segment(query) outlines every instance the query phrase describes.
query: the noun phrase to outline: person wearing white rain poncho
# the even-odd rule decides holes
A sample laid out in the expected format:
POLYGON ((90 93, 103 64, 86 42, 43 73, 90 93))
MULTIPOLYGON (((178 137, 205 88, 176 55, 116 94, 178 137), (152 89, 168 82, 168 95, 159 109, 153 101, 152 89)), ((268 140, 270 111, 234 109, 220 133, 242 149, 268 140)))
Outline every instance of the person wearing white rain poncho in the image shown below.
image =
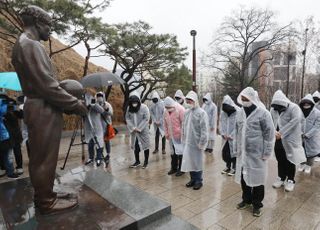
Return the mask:
POLYGON ((219 126, 220 134, 222 137, 222 157, 226 164, 226 168, 220 172, 223 174, 227 174, 231 176, 235 175, 236 163, 236 157, 235 152, 233 147, 235 138, 235 133, 236 121, 237 115, 242 111, 233 101, 229 95, 225 95, 223 99, 221 111, 220 115, 220 119, 219 126))
POLYGON ((311 167, 313 164, 314 159, 320 152, 320 111, 315 108, 315 103, 313 99, 311 94, 307 94, 301 101, 299 105, 304 115, 302 129, 303 133, 302 138, 303 136, 303 143, 307 160, 308 161, 300 165, 298 171, 303 171, 308 174, 311 173, 311 167))
POLYGON ((197 94, 193 91, 190 91, 186 97, 186 105, 189 109, 185 112, 184 119, 182 129, 182 144, 184 145, 183 156, 181 171, 190 172, 191 179, 186 185, 186 187, 193 187, 194 191, 200 189, 202 186, 203 157, 205 148, 206 148, 209 136, 209 131, 208 118, 206 112, 200 108, 197 94))
POLYGON ((262 202, 264 198, 265 185, 267 176, 267 162, 273 151, 275 131, 270 113, 261 106, 253 88, 247 87, 242 91, 238 97, 238 103, 243 106, 237 117, 236 126, 236 138, 234 148, 237 157, 236 176, 236 182, 241 184, 242 192, 242 202, 237 205, 237 209, 244 209, 253 204, 253 216, 257 217, 261 215, 262 202))
POLYGON ((150 134, 148 124, 149 124, 150 116, 149 110, 147 106, 141 103, 140 98, 137 92, 133 92, 129 98, 128 106, 125 117, 128 129, 130 133, 131 137, 131 147, 134 151, 135 157, 135 163, 130 166, 130 168, 136 168, 140 166, 139 154, 141 150, 143 150, 145 159, 144 160, 143 169, 147 168, 148 164, 149 153, 150 141, 150 134))
MULTIPOLYGON (((320 93, 319 91, 315 91, 312 96, 313 96, 313 99, 315 103, 315 109, 316 107, 319 111, 320 109, 320 93)), ((316 162, 320 162, 320 154, 318 154, 317 157, 314 158, 315 163, 316 162)))
POLYGON ((271 113, 273 120, 274 126, 276 130, 276 139, 274 151, 278 162, 278 177, 273 186, 275 188, 279 188, 284 185, 286 191, 290 192, 294 190, 295 184, 294 176, 295 178, 296 165, 306 161, 304 150, 302 144, 302 113, 298 105, 292 102, 285 96, 281 90, 277 90, 274 95, 271 104, 271 113))
POLYGON ((164 101, 165 107, 166 109, 164 115, 164 123, 165 135, 170 144, 171 152, 171 168, 167 175, 177 174, 175 176, 180 176, 184 174, 181 170, 182 160, 183 146, 181 142, 181 134, 182 124, 184 116, 185 111, 184 107, 170 97, 166 97, 164 101))
POLYGON ((185 97, 182 91, 180 90, 181 89, 177 90, 174 96, 175 100, 181 105, 185 107, 185 97))
POLYGON ((210 93, 207 93, 203 98, 203 102, 202 109, 205 110, 208 116, 209 126, 209 136, 207 148, 205 150, 206 152, 211 153, 213 152, 214 144, 216 135, 217 117, 217 106, 213 102, 210 93))
POLYGON ((155 150, 153 151, 153 155, 159 151, 159 141, 161 135, 162 143, 162 154, 166 154, 165 150, 166 144, 166 139, 164 133, 163 121, 164 107, 164 103, 160 98, 159 94, 156 92, 154 92, 152 98, 152 104, 150 107, 151 120, 152 120, 154 126, 155 136, 155 150))
POLYGON ((102 127, 101 118, 101 114, 103 114, 105 110, 104 109, 88 91, 85 95, 86 104, 87 104, 89 111, 89 112, 88 116, 86 116, 84 124, 84 128, 85 140, 87 144, 88 142, 88 149, 89 157, 85 164, 86 165, 92 164, 94 161, 94 153, 95 153, 94 149, 96 148, 96 166, 99 167, 103 162, 104 135, 104 128, 102 127))

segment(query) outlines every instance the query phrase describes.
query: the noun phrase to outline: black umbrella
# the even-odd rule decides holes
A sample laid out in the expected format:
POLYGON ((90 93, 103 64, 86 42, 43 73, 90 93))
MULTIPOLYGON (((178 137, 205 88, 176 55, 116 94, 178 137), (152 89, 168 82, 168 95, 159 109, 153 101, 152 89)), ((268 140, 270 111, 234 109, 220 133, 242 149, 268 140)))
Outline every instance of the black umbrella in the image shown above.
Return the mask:
POLYGON ((125 81, 115 74, 114 74, 110 72, 100 72, 96 73, 90 74, 86 76, 81 80, 81 84, 85 87, 98 87, 109 86, 117 84, 122 84, 122 86, 125 82, 125 81))

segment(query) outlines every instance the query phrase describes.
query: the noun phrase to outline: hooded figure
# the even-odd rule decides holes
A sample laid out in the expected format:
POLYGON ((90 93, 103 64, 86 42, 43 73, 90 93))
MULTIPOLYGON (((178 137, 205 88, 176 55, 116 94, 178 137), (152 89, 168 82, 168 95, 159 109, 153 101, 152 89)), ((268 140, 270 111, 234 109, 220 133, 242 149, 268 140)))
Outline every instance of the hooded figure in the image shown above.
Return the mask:
POLYGON ((236 176, 236 182, 241 184, 242 192, 242 202, 237 205, 238 210, 246 208, 251 204, 253 205, 253 216, 261 216, 261 211, 260 210, 263 206, 262 202, 264 198, 264 186, 266 182, 267 174, 267 160, 272 154, 274 143, 274 129, 270 113, 261 106, 259 102, 254 89, 250 87, 246 87, 240 94, 238 98, 238 103, 243 106, 242 110, 237 117, 236 126, 236 137, 234 147, 234 151, 237 157, 236 176))
POLYGON ((185 102, 185 97, 182 91, 180 89, 178 90, 177 90, 174 96, 175 100, 181 105, 184 106, 185 102))
POLYGON ((86 102, 88 106, 89 110, 89 114, 86 116, 84 124, 85 141, 88 143, 88 149, 89 157, 85 164, 88 165, 94 162, 94 150, 96 147, 96 165, 99 166, 101 165, 103 158, 104 138, 104 134, 105 128, 102 124, 101 120, 101 116, 105 111, 103 107, 99 104, 93 96, 86 92, 85 96, 86 102))
MULTIPOLYGON (((96 100, 99 105, 104 109, 104 111, 101 115, 101 122, 104 132, 107 130, 107 126, 112 124, 113 109, 110 103, 107 102, 105 98, 105 94, 102 92, 98 92, 96 95, 96 100)), ((105 145, 107 154, 105 158, 106 167, 108 165, 110 157, 111 147, 110 140, 106 141, 105 140, 105 145)))
POLYGON ((207 152, 212 153, 213 151, 215 138, 216 136, 217 117, 217 106, 213 102, 210 93, 208 93, 203 97, 203 101, 202 110, 203 108, 206 112, 208 116, 209 126, 209 134, 208 145, 206 149, 207 152))
POLYGON ((155 133, 155 149, 153 152, 154 154, 158 152, 159 150, 159 143, 160 135, 162 138, 162 154, 165 154, 166 139, 164 133, 163 120, 164 108, 164 104, 159 95, 157 92, 154 92, 152 96, 152 104, 150 107, 150 111, 151 119, 153 122, 154 129, 155 133))
POLYGON ((14 168, 12 159, 11 154, 12 156, 12 148, 13 146, 10 137, 9 131, 6 125, 5 117, 7 113, 8 107, 7 103, 5 99, 1 97, 0 100, 0 164, 1 168, 4 172, 5 173, 1 175, 3 176, 6 173, 9 178, 16 178, 19 176, 18 175, 14 173, 14 168))
MULTIPOLYGON (((315 107, 319 110, 320 110, 320 93, 319 91, 315 91, 312 96, 313 96, 313 99, 315 103, 315 107)), ((318 155, 314 160, 315 162, 319 162, 320 160, 320 154, 318 154, 318 155)))
POLYGON ((222 155, 223 159, 226 163, 226 168, 220 173, 227 174, 231 176, 235 174, 236 162, 236 155, 233 147, 236 133, 235 131, 237 114, 241 113, 241 110, 234 102, 229 95, 225 95, 223 99, 220 116, 219 128, 222 139, 222 155))
POLYGON ((273 185, 274 188, 279 188, 285 184, 285 191, 293 191, 294 187, 295 165, 299 165, 301 163, 306 161, 304 150, 302 144, 302 137, 301 139, 302 131, 302 113, 298 105, 292 102, 285 96, 281 90, 277 90, 274 95, 271 104, 271 113, 273 120, 274 126, 277 131, 276 134, 275 153, 278 163, 278 177, 276 181, 273 185), (287 178, 287 182, 285 182, 287 178))
POLYGON ((190 91, 186 97, 186 104, 189 109, 185 112, 182 129, 182 142, 184 146, 183 155, 182 166, 181 170, 185 172, 190 172, 191 181, 186 184, 187 187, 192 187, 196 190, 200 189, 202 186, 203 155, 203 151, 206 149, 208 141, 209 135, 209 130, 208 117, 205 111, 200 108, 197 94, 193 91, 190 91))
POLYGON ((130 95, 129 100, 129 104, 126 113, 125 117, 126 119, 127 127, 131 136, 131 147, 134 151, 135 157, 135 163, 129 167, 134 168, 140 166, 139 154, 141 150, 144 151, 145 159, 144 163, 143 168, 146 168, 148 164, 149 151, 150 145, 150 134, 148 124, 149 124, 150 116, 149 110, 147 106, 141 103, 139 94, 135 91, 130 95))
POLYGON ((320 110, 320 92, 319 91, 315 91, 312 96, 315 103, 315 107, 319 110, 320 110))
POLYGON ((185 111, 184 107, 170 97, 166 97, 164 101, 165 108, 164 117, 164 123, 165 135, 167 139, 170 143, 171 153, 171 170, 167 174, 170 175, 176 173, 176 176, 180 176, 184 174, 181 171, 183 147, 181 141, 181 137, 182 125, 185 111))
POLYGON ((313 164, 314 158, 319 154, 320 150, 320 111, 315 108, 315 103, 313 99, 311 94, 307 94, 301 101, 299 105, 304 115, 303 120, 302 126, 303 136, 302 134, 303 139, 303 143, 307 160, 306 164, 302 164, 298 170, 303 171, 307 173, 311 173, 311 167, 313 164))

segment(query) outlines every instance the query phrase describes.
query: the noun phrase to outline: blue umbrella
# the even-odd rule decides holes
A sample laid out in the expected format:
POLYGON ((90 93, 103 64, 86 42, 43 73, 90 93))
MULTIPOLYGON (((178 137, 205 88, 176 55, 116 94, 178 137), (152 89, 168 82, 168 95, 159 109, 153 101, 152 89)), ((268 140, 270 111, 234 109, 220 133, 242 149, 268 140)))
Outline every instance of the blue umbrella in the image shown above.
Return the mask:
POLYGON ((3 72, 1 73, 0 74, 0 88, 2 88, 17 91, 22 91, 19 79, 16 73, 17 72, 3 72))

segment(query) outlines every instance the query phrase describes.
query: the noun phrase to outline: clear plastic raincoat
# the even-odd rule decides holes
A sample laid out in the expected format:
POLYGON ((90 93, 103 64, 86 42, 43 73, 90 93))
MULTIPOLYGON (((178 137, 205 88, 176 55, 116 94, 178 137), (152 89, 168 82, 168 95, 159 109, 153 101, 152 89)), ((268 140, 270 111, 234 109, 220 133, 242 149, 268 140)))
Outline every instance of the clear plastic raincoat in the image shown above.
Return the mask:
POLYGON ((182 166, 181 171, 187 172, 194 171, 203 171, 203 160, 204 150, 207 145, 209 134, 209 130, 208 119, 207 115, 205 111, 199 107, 199 103, 197 94, 193 91, 191 91, 187 94, 186 99, 192 99, 195 103, 195 107, 186 111, 184 117, 182 132, 182 142, 184 146, 183 155, 182 166))

